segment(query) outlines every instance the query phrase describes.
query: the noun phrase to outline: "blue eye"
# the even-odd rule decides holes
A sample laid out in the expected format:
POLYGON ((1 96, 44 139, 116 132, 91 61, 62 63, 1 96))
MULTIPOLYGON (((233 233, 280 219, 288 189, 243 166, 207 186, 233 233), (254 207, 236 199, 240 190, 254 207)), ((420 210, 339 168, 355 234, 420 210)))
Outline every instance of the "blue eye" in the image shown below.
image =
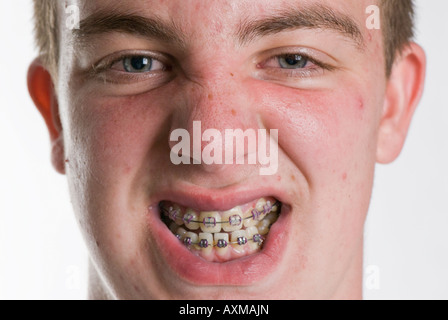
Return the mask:
POLYGON ((123 67, 125 71, 132 73, 141 73, 151 71, 152 65, 152 59, 144 56, 137 56, 133 57, 123 58, 123 67))
POLYGON ((278 57, 278 62, 282 68, 287 69, 299 69, 303 68, 307 65, 308 61, 309 60, 305 57, 301 55, 295 54, 286 54, 288 55, 283 55, 278 57))

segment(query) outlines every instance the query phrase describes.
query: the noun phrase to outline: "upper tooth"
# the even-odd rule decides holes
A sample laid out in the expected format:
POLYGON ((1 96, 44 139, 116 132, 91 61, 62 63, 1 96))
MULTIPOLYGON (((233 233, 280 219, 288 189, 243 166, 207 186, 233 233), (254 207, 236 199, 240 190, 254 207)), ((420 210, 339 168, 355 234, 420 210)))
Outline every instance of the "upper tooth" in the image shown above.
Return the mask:
POLYGON ((186 227, 187 227, 191 230, 195 230, 199 229, 200 226, 198 222, 197 222, 199 218, 198 215, 193 209, 189 208, 186 211, 184 216, 183 219, 184 222, 186 227))
POLYGON ((253 215, 252 210, 256 210, 250 207, 245 211, 245 212, 243 216, 244 220, 244 226, 247 228, 252 226, 256 226, 259 222, 258 220, 253 218, 253 215))
POLYGON ((218 211, 210 211, 208 212, 201 212, 200 215, 199 220, 203 223, 200 223, 200 227, 203 232, 213 233, 220 232, 221 230, 221 217, 218 211))
POLYGON ((182 214, 181 213, 181 209, 179 205, 173 204, 168 209, 168 214, 171 220, 173 220, 176 224, 181 225, 183 224, 182 214))
POLYGON ((271 201, 266 201, 266 199, 264 198, 260 198, 257 202, 255 206, 255 208, 259 213, 258 220, 260 221, 269 213, 272 208, 272 204, 271 201))
POLYGON ((229 232, 235 231, 241 229, 243 225, 243 215, 241 210, 240 207, 236 207, 232 209, 227 211, 225 211, 222 215, 222 221, 225 222, 222 227, 224 231, 229 232))

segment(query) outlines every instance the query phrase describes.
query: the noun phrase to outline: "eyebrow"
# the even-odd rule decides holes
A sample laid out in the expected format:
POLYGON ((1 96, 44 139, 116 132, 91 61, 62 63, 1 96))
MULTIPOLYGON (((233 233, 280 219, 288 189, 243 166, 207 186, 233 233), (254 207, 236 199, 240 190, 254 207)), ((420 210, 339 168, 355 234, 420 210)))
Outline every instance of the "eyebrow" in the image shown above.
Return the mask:
POLYGON ((72 30, 75 39, 81 42, 88 40, 93 36, 113 32, 120 32, 164 41, 176 43, 183 47, 184 41, 181 36, 182 32, 177 27, 172 20, 170 25, 156 16, 150 17, 145 17, 137 14, 121 12, 117 10, 101 10, 93 13, 84 19, 80 21, 80 27, 72 30))
POLYGON ((351 17, 344 13, 338 12, 331 8, 322 4, 315 4, 310 6, 306 6, 301 8, 293 7, 288 7, 269 16, 258 20, 251 20, 247 19, 241 23, 237 32, 237 36, 241 44, 246 44, 260 37, 274 34, 289 30, 300 29, 314 29, 331 30, 335 31, 351 40, 361 49, 364 45, 364 38, 356 22, 351 17))
MULTIPOLYGON (((295 7, 285 8, 261 19, 248 18, 240 22, 237 29, 236 36, 241 45, 245 45, 261 37, 295 29, 314 29, 333 30, 350 39, 360 48, 364 46, 364 40, 361 32, 356 22, 349 16, 322 4, 316 4, 299 8, 295 7)), ((93 13, 80 22, 80 28, 72 30, 75 39, 80 42, 87 41, 93 36, 113 32, 121 32, 178 44, 181 47, 185 47, 185 41, 182 30, 172 20, 169 24, 157 16, 147 17, 132 13, 127 13, 117 9, 108 10, 104 9, 93 13)))

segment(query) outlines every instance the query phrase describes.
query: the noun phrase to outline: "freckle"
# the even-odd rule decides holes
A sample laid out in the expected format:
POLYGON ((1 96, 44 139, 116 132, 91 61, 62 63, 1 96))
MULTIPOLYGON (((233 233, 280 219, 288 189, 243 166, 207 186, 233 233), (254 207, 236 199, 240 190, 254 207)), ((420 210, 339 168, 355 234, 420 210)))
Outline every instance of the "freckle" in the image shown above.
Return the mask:
POLYGON ((69 163, 69 159, 67 159, 66 158, 65 163, 69 163))
POLYGON ((209 100, 213 100, 213 95, 211 94, 209 94, 208 97, 209 100))
POLYGON ((232 109, 231 112, 233 116, 236 116, 236 112, 235 109, 232 109))
POLYGON ((291 175, 291 180, 293 181, 297 180, 296 179, 294 175, 291 175))
POLYGON ((230 76, 233 77, 235 75, 232 73, 230 73, 230 76))

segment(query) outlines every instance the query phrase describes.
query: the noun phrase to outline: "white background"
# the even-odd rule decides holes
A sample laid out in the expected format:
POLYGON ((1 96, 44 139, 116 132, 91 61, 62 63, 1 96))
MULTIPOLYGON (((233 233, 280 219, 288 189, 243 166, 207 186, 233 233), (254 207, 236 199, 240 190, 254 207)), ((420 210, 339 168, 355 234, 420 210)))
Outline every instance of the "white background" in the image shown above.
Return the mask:
MULTIPOLYGON (((32 8, 30 0, 0 1, 0 147, 0 299, 85 299, 87 284, 86 276, 87 254, 72 214, 65 177, 56 173, 51 166, 49 139, 44 123, 28 96, 26 85, 26 70, 35 55, 32 34, 32 8)), ((417 112, 403 153, 393 165, 378 166, 371 208, 366 225, 365 266, 365 282, 364 295, 366 299, 448 299, 448 104, 446 96, 448 92, 448 30, 447 26, 448 0, 418 0, 417 41, 426 49, 428 57, 428 74, 425 94, 417 112)))

